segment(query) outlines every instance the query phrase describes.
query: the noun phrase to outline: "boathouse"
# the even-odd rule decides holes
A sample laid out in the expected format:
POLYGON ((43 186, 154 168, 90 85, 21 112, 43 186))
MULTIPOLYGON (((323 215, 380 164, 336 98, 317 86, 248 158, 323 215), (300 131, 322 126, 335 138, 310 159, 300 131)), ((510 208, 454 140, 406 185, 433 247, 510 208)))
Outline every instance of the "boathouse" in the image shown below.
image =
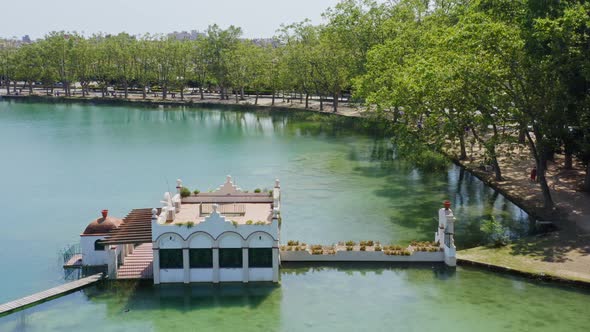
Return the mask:
POLYGON ((279 247, 281 219, 281 185, 277 179, 272 190, 248 192, 238 188, 229 175, 224 184, 216 190, 205 193, 189 193, 178 179, 175 195, 165 192, 161 208, 134 209, 122 220, 109 216, 106 210, 102 210, 102 217, 92 221, 81 235, 81 258, 72 258, 66 266, 104 266, 110 279, 153 279, 153 283, 236 282, 279 281, 279 266, 281 262, 443 262, 450 266, 456 266, 456 251, 454 241, 454 230, 455 218, 447 200, 438 212, 438 226, 433 242, 422 242, 414 241, 407 247, 396 245, 383 245, 376 241, 350 241, 329 245, 309 245, 293 240, 279 247))
POLYGON ((229 175, 225 183, 216 190, 208 193, 195 193, 182 197, 183 183, 178 179, 176 194, 165 193, 161 209, 135 209, 122 220, 110 217, 103 212, 103 217, 91 222, 81 237, 82 259, 84 265, 106 265, 110 278, 153 278, 154 283, 228 282, 279 281, 280 182, 276 180, 273 190, 248 192, 237 187, 229 175))

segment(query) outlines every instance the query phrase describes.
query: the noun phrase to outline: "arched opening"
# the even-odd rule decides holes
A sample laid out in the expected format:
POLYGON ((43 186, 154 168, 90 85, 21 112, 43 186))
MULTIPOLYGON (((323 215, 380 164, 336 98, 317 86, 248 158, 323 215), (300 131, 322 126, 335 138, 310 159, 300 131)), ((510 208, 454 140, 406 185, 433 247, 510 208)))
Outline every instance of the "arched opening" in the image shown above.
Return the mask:
POLYGON ((101 242, 102 240, 98 239, 100 240, 96 240, 94 244, 94 250, 97 251, 104 251, 105 249, 105 245, 101 242))

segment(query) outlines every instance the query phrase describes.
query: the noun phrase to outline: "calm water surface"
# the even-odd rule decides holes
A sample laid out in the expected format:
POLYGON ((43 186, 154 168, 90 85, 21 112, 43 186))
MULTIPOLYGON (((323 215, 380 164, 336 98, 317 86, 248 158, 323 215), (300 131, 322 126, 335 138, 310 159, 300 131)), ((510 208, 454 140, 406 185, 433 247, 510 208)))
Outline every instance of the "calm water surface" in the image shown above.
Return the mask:
MULTIPOLYGON (((64 282, 58 252, 66 245, 77 241, 80 231, 106 207, 112 215, 123 217, 131 208, 156 207, 164 191, 174 189, 176 178, 182 178, 186 186, 204 191, 218 187, 230 173, 243 189, 272 187, 274 177, 281 179, 283 194, 283 238, 318 243, 368 239, 404 244, 414 239, 431 240, 436 227, 435 214, 442 200, 451 199, 458 219, 457 242, 460 247, 476 246, 487 241, 479 229, 480 222, 494 215, 515 237, 529 232, 529 216, 494 191, 452 164, 443 172, 421 172, 396 159, 387 138, 356 134, 350 120, 330 120, 316 114, 259 113, 209 109, 144 109, 127 107, 0 102, 0 148, 4 155, 0 164, 0 203, 4 231, 0 232, 0 257, 2 264, 0 303, 64 282)), ((188 291, 181 287, 131 287, 122 284, 116 289, 90 289, 0 320, 0 331, 15 329, 47 330, 79 327, 84 321, 113 330, 177 330, 199 321, 206 326, 231 327, 247 319, 244 330, 300 330, 304 328, 357 330, 369 327, 401 326, 406 328, 448 326, 475 327, 478 320, 508 318, 488 326, 517 331, 537 318, 539 330, 565 323, 537 308, 541 314, 532 314, 541 298, 564 298, 551 304, 572 315, 570 328, 589 319, 575 316, 570 307, 590 299, 585 293, 539 285, 482 272, 460 269, 453 273, 433 269, 400 268, 394 269, 366 268, 359 270, 334 267, 321 270, 283 269, 281 287, 192 287, 188 291), (429 317, 420 322, 406 320, 410 313, 429 317), (59 311, 69 313, 67 322, 55 315, 59 311), (450 306, 438 307, 446 299, 450 306)))

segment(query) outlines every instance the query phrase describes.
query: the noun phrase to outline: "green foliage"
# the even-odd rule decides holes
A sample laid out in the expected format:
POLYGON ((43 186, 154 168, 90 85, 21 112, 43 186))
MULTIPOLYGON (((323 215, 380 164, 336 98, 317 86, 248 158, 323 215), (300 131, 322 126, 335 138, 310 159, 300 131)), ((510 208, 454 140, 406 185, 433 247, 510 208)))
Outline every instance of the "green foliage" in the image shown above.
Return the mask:
POLYGON ((189 197, 191 194, 191 192, 189 188, 183 187, 182 187, 180 191, 180 196, 183 198, 189 197))
POLYGON ((261 189, 260 188, 256 188, 254 191, 254 193, 261 193, 261 189))
MULTIPOLYGON (((254 223, 253 220, 247 220, 245 224, 248 225, 252 225, 254 223)), ((291 244, 289 243, 289 245, 293 245, 291 244)))
POLYGON ((346 241, 346 246, 354 246, 357 244, 353 241, 346 241))
POLYGON ((493 215, 490 220, 485 220, 481 222, 480 229, 481 231, 486 234, 490 245, 497 247, 505 246, 510 243, 509 231, 508 228, 503 226, 501 222, 497 221, 493 215))
POLYGON ((197 189, 195 189, 193 192, 194 195, 197 195, 201 192, 197 189))

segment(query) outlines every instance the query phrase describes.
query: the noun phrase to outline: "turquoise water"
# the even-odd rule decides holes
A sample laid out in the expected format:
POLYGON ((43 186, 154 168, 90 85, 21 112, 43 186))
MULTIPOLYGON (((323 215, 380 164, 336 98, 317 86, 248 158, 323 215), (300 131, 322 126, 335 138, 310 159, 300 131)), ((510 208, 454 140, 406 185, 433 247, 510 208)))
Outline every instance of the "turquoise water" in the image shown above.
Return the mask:
POLYGON ((139 286, 129 283, 93 287, 57 300, 0 319, 0 330, 5 331, 284 331, 421 331, 427 330, 448 331, 586 331, 589 322, 586 306, 590 294, 541 284, 473 269, 459 268, 454 272, 439 266, 388 267, 378 266, 354 267, 341 265, 306 267, 291 266, 281 270, 281 286, 264 284, 208 286, 192 285, 139 286))
MULTIPOLYGON (((64 276, 59 264, 59 251, 66 245, 78 241, 78 236, 90 220, 97 217, 101 209, 108 208, 111 215, 123 217, 130 209, 157 206, 164 191, 174 188, 176 178, 182 178, 186 186, 204 191, 218 187, 230 173, 244 189, 271 187, 275 177, 281 179, 283 194, 282 240, 294 239, 310 243, 331 243, 343 240, 377 240, 387 243, 406 243, 412 240, 431 240, 436 227, 435 214, 444 199, 451 199, 458 219, 456 240, 459 247, 475 246, 487 240, 479 229, 480 222, 493 216, 502 221, 514 237, 530 232, 526 214, 475 178, 453 165, 443 172, 422 172, 395 158, 387 138, 359 134, 353 120, 334 120, 312 113, 249 112, 211 109, 163 108, 0 102, 0 148, 3 153, 0 176, 0 198, 4 231, 0 232, 0 258, 3 262, 0 287, 0 303, 62 283, 64 276)), ((498 297, 510 295, 528 307, 518 311, 524 315, 541 296, 560 298, 566 292, 574 305, 590 300, 587 294, 544 286, 461 268, 455 274, 435 273, 429 269, 385 269, 367 268, 360 271, 329 268, 320 270, 283 269, 281 288, 260 288, 250 295, 254 286, 206 290, 195 286, 196 299, 174 295, 185 290, 163 288, 119 286, 120 291, 91 289, 0 320, 0 332, 6 327, 22 330, 17 323, 33 330, 53 324, 61 331, 66 323, 77 328, 85 320, 117 330, 137 329, 160 330, 179 329, 200 317, 206 326, 232 326, 251 316, 252 323, 244 324, 243 330, 253 329, 260 324, 273 324, 267 330, 333 329, 339 326, 381 326, 396 324, 412 309, 435 314, 439 297, 452 298, 453 306, 446 315, 435 315, 432 319, 446 326, 461 318, 460 306, 475 310, 470 301, 489 291, 498 297), (125 303, 145 308, 122 313, 125 303), (53 310, 66 312, 69 320, 57 319, 53 310), (514 284, 525 285, 520 293, 512 291, 514 284), (449 287, 467 295, 456 297, 449 287), (152 292, 157 292, 160 300, 152 300, 152 292), (410 301, 407 307, 400 304, 403 299, 410 301), (227 317, 227 324, 220 322, 219 317, 227 317)), ((503 304, 495 315, 512 315, 513 305, 503 304)), ((416 326, 435 326, 425 321, 416 326)), ((526 326, 523 320, 515 329, 526 326)), ((572 326, 585 320, 578 318, 572 326)))

